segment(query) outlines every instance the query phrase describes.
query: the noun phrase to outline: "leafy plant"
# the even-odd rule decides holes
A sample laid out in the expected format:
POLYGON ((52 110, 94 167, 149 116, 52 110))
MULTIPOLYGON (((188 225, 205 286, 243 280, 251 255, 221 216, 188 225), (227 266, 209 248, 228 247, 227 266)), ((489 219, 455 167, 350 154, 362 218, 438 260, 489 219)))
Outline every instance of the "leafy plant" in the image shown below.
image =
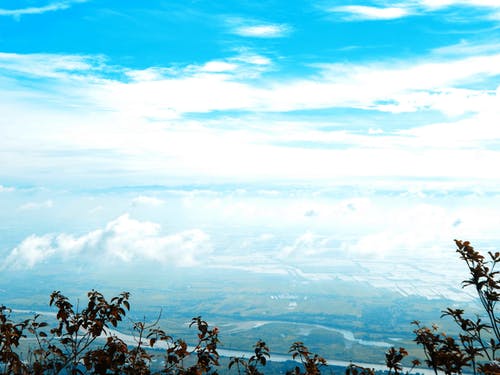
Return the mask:
POLYGON ((460 331, 457 339, 440 332, 435 324, 431 328, 420 325, 419 321, 413 322, 417 327, 414 331, 416 336, 415 341, 423 347, 427 365, 434 370, 436 374, 441 371, 447 374, 460 374, 470 367, 473 373, 500 374, 497 352, 500 348, 500 319, 497 315, 496 306, 500 298, 500 281, 499 272, 494 269, 500 261, 500 252, 488 252, 487 258, 472 247, 469 241, 455 240, 456 250, 460 257, 465 263, 471 276, 462 282, 463 287, 473 287, 476 291, 487 318, 485 322, 479 315, 472 319, 465 316, 464 310, 449 308, 443 311, 442 317, 450 317, 457 325, 460 331))
POLYGON ((311 353, 307 347, 301 342, 296 342, 291 345, 289 352, 294 360, 299 360, 302 364, 304 368, 304 372, 302 372, 299 366, 296 366, 293 371, 288 371, 288 375, 317 375, 321 374, 320 368, 327 365, 326 359, 317 354, 311 353))
POLYGON ((3 364, 3 373, 8 374, 21 374, 26 373, 26 367, 15 350, 19 346, 21 338, 25 337, 24 331, 29 323, 28 319, 20 323, 16 323, 11 320, 10 317, 11 310, 4 306, 0 306, 0 364, 3 364))
POLYGON ((254 346, 254 354, 247 360, 242 357, 231 357, 228 367, 230 370, 235 364, 239 375, 243 374, 250 375, 264 375, 258 368, 266 366, 268 358, 270 357, 269 349, 264 341, 260 340, 254 346))
MULTIPOLYGON (((192 319, 190 326, 197 329, 197 343, 191 347, 182 339, 175 340, 158 326, 159 318, 149 325, 145 321, 133 323, 134 344, 127 343, 112 331, 124 319, 129 308, 129 293, 124 292, 108 301, 100 292, 93 290, 87 294, 87 302, 82 310, 76 307, 60 291, 54 291, 50 297, 49 305, 55 307, 57 324, 52 328, 36 314, 33 318, 18 322, 12 321, 10 309, 0 305, 0 373, 5 374, 72 374, 133 374, 148 375, 152 373, 151 365, 154 355, 150 349, 158 349, 161 341, 163 365, 158 374, 179 375, 216 375, 220 366, 219 343, 219 329, 211 326, 199 316, 192 319), (21 343, 28 338, 36 344, 30 346, 25 358, 22 357, 21 343)), ((470 277, 463 282, 463 287, 474 287, 486 316, 467 317, 463 309, 449 308, 443 311, 442 316, 451 318, 460 330, 456 338, 439 331, 436 325, 426 327, 415 321, 415 342, 422 347, 426 365, 436 373, 461 374, 465 371, 487 374, 500 374, 500 319, 497 315, 497 303, 500 299, 500 276, 496 268, 500 260, 500 252, 489 252, 487 257, 476 251, 469 243, 456 240, 457 252, 468 268, 470 277)), ((327 365, 325 358, 312 352, 301 342, 296 342, 291 345, 289 352, 298 365, 286 373, 290 375, 320 375, 327 365)), ((264 368, 270 358, 270 350, 264 341, 258 340, 253 349, 251 358, 233 357, 229 359, 228 370, 236 369, 238 375, 263 375, 264 368)), ((409 355, 405 348, 389 348, 385 355, 385 362, 389 375, 409 374, 421 362, 412 360, 412 367, 404 372, 402 362, 409 355)), ((374 375, 376 370, 352 364, 346 368, 346 375, 374 375)))

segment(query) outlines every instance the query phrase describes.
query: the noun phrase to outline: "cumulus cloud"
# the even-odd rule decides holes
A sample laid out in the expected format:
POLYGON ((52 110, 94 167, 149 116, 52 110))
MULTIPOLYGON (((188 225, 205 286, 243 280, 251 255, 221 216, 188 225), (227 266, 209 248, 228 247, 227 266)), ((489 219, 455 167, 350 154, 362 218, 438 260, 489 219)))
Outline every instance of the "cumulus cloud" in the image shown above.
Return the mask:
POLYGON ((95 230, 81 236, 76 236, 69 234, 48 234, 40 236, 32 235, 24 240, 9 253, 0 268, 31 268, 41 263, 47 263, 53 260, 62 261, 68 261, 77 257, 81 259, 104 259, 110 262, 117 262, 150 261, 179 266, 191 266, 202 262, 201 258, 211 253, 212 249, 209 236, 203 231, 195 229, 167 235, 162 235, 160 225, 156 223, 131 219, 127 213, 110 222, 102 229, 95 230))
POLYGON ((373 258, 418 256, 420 252, 425 252, 425 258, 438 258, 447 255, 451 239, 457 237, 458 230, 455 219, 451 216, 450 211, 440 206, 428 204, 416 204, 405 210, 400 209, 386 217, 386 228, 379 231, 367 231, 351 241, 344 241, 341 246, 342 251, 352 255, 373 258))
POLYGON ((435 192, 442 193, 443 189, 421 192, 415 183, 413 192, 391 197, 392 203, 386 203, 386 198, 374 197, 372 203, 347 199, 340 202, 331 202, 329 206, 323 205, 324 217, 320 216, 317 223, 307 225, 313 229, 299 235, 284 246, 276 244, 276 255, 275 260, 284 261, 297 265, 304 264, 314 264, 321 268, 331 265, 342 259, 368 259, 385 261, 392 259, 401 259, 401 263, 408 264, 425 254, 426 259, 452 258, 456 255, 450 250, 453 238, 474 238, 479 240, 495 238, 494 223, 498 222, 497 204, 489 198, 485 199, 442 198, 439 204, 435 203, 435 192), (485 209, 484 205, 491 205, 491 209, 485 209))
POLYGON ((31 268, 36 264, 53 255, 56 251, 52 246, 52 236, 49 235, 41 236, 32 235, 25 239, 18 247, 14 248, 4 261, 1 268, 4 269, 11 265, 22 265, 27 268, 31 268))

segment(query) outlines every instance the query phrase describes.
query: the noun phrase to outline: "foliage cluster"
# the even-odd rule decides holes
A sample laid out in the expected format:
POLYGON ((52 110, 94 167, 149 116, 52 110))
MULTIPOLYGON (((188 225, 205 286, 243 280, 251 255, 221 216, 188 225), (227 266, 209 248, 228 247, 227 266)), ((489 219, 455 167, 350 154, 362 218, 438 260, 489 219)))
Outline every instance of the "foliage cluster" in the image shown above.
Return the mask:
MULTIPOLYGON (((113 330, 124 318, 130 308, 129 293, 125 292, 108 300, 99 292, 93 290, 88 293, 88 300, 83 309, 75 308, 66 296, 57 291, 51 293, 49 305, 55 307, 57 324, 51 328, 47 322, 40 321, 40 315, 35 314, 33 318, 18 322, 11 319, 11 309, 0 305, 0 373, 5 374, 152 374, 187 375, 218 374, 221 366, 218 350, 219 340, 219 329, 211 326, 200 317, 193 318, 189 326, 197 329, 196 345, 191 347, 182 339, 174 339, 159 327, 158 321, 152 323, 138 322, 133 323, 134 345, 128 343, 113 330), (152 362, 160 355, 151 353, 151 349, 161 349, 162 367, 157 371, 152 369, 152 362), (24 341, 32 342, 27 352, 20 351, 20 344, 24 341)), ((489 252, 486 257, 475 250, 469 243, 456 240, 457 252, 467 266, 470 276, 462 285, 475 288, 484 311, 485 317, 468 318, 463 310, 449 308, 443 311, 442 317, 449 317, 457 324, 459 331, 458 338, 439 331, 436 325, 428 327, 414 321, 415 342, 423 348, 426 365, 436 373, 459 374, 466 372, 490 374, 500 374, 500 363, 497 353, 500 349, 500 319, 497 315, 496 305, 500 298, 500 283, 499 272, 494 269, 500 261, 500 252, 489 252)), ((236 371, 238 375, 263 375, 265 366, 270 357, 270 350, 264 341, 258 340, 253 349, 253 355, 248 358, 232 356, 228 363, 228 371, 236 371)), ((296 342, 291 345, 289 352, 297 365, 287 372, 291 375, 319 375, 328 363, 324 358, 310 351, 302 342, 296 342)), ((385 354, 385 361, 389 374, 399 375, 404 373, 402 361, 409 353, 403 348, 390 348, 385 354)), ((351 364, 346 370, 346 375, 373 375, 375 370, 351 364)), ((406 375, 421 363, 414 360, 406 375)))

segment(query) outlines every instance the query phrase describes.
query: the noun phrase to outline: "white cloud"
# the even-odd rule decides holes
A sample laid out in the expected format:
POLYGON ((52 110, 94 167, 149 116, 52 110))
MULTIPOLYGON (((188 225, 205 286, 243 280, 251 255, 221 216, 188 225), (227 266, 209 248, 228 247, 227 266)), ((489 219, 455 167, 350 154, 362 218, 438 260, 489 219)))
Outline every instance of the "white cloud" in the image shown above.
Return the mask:
POLYGON ((261 55, 258 54, 245 52, 234 58, 232 60, 236 61, 240 61, 249 64, 262 66, 266 66, 271 64, 273 62, 268 57, 261 55))
POLYGON ((133 81, 139 82, 143 81, 153 81, 162 79, 166 75, 170 74, 175 73, 172 69, 154 67, 150 67, 142 70, 127 70, 123 73, 133 81))
POLYGON ((130 118, 139 117, 171 119, 179 118, 183 113, 234 110, 261 111, 286 111, 342 107, 362 108, 390 112, 410 112, 420 110, 439 110, 450 114, 450 105, 443 102, 453 103, 459 101, 460 105, 453 106, 458 113, 467 111, 482 112, 496 93, 488 90, 463 88, 477 81, 492 79, 500 75, 500 54, 493 54, 437 59, 433 56, 414 62, 392 61, 385 63, 351 64, 319 64, 317 76, 294 79, 253 82, 248 73, 250 64, 256 67, 255 74, 259 74, 260 67, 270 65, 264 58, 254 56, 253 64, 239 57, 225 61, 210 61, 200 66, 191 66, 175 74, 163 75, 161 70, 155 70, 152 76, 149 71, 126 71, 135 81, 125 82, 91 76, 92 69, 104 69, 99 58, 94 61, 91 57, 22 55, 2 54, 0 58, 0 68, 15 72, 32 74, 39 77, 57 77, 61 79, 56 88, 56 93, 68 100, 80 100, 80 105, 91 103, 99 108, 113 110, 130 118), (80 73, 85 70, 89 76, 83 80, 80 73))
POLYGON ((39 202, 29 202, 24 204, 19 207, 20 210, 34 210, 46 208, 51 208, 55 205, 54 204, 52 200, 45 200, 47 201, 39 202))
POLYGON ((493 114, 485 112, 481 114, 470 118, 452 122, 436 123, 401 131, 401 135, 409 135, 413 137, 412 142, 416 148, 419 145, 431 148, 466 148, 478 150, 482 148, 491 148, 487 145, 493 141, 493 149, 496 148, 495 142, 500 140, 500 129, 498 126, 500 119, 500 113, 493 114))
POLYGON ((487 107, 494 92, 474 89, 455 88, 483 79, 487 79, 500 75, 500 54, 462 58, 421 61, 410 64, 393 62, 387 64, 325 64, 320 67, 320 78, 316 77, 254 84, 240 80, 237 70, 233 73, 227 71, 223 74, 206 71, 179 78, 165 78, 157 80, 127 83, 108 81, 93 90, 94 100, 109 108, 140 116, 174 118, 188 112, 203 112, 233 110, 266 111, 272 112, 341 107, 372 109, 387 112, 413 112, 419 110, 436 110, 457 115, 466 111, 478 112, 487 107), (458 99, 460 104, 450 108, 458 99))
MULTIPOLYGON (((384 223, 383 228, 371 229, 367 227, 362 228, 360 234, 355 239, 342 241, 341 251, 354 257, 396 259, 401 257, 401 263, 410 264, 412 259, 424 258, 428 261, 434 259, 452 259, 454 254, 450 249, 452 239, 459 238, 473 227, 483 226, 487 220, 491 220, 491 217, 480 219, 481 214, 477 213, 466 219, 467 223, 456 219, 461 217, 465 218, 470 212, 467 204, 462 206, 458 209, 441 205, 426 203, 418 203, 414 202, 406 207, 393 207, 384 212, 382 219, 384 223), (480 223, 472 224, 477 218, 480 223)), ((433 201, 417 194, 416 201, 433 201)), ((492 225, 485 225, 485 229, 492 225)), ((483 211, 483 215, 489 215, 483 211)))
POLYGON ((385 1, 379 1, 380 6, 357 5, 335 6, 326 9, 327 11, 346 15, 342 18, 347 21, 370 20, 386 20, 397 19, 414 15, 421 15, 426 13, 457 6, 472 8, 472 7, 481 8, 487 11, 494 11, 485 17, 496 18, 496 14, 495 10, 500 9, 500 3, 496 0, 404 0, 397 3, 385 1))
POLYGON ((228 72, 233 71, 238 67, 234 64, 228 63, 229 62, 219 61, 210 61, 203 65, 200 70, 202 72, 214 73, 223 72, 228 72))
POLYGON ((165 202, 164 200, 154 197, 141 195, 137 197, 136 197, 132 200, 132 204, 135 205, 141 205, 159 206, 164 204, 165 202))
MULTIPOLYGON (((59 54, 28 54, 6 53, 0 52, 0 71, 4 70, 14 74, 23 74, 41 78, 48 78, 71 79, 77 80, 83 83, 81 74, 93 70, 99 69, 102 62, 102 58, 95 56, 65 55, 59 54)), ((94 78, 88 77, 92 80, 94 78)))
MULTIPOLYGON (((496 77, 500 74, 500 55, 477 56, 437 61, 422 61, 411 64, 403 64, 393 63, 392 68, 382 64, 350 66, 341 64, 325 65, 323 75, 324 79, 322 83, 310 81, 297 82, 289 85, 286 89, 280 92, 284 110, 289 106, 297 106, 310 107, 309 100, 314 89, 316 93, 315 106, 346 106, 393 112, 410 112, 422 109, 435 109, 440 110, 441 99, 445 96, 449 97, 451 102, 461 96, 465 101, 470 103, 480 96, 484 96, 487 106, 491 95, 496 96, 495 91, 476 89, 460 89, 456 88, 478 80, 496 77), (363 86, 363 90, 358 89, 363 86)), ((482 111, 484 108, 467 105, 465 110, 482 111)), ((464 108, 460 104, 455 108, 464 108)), ((274 105, 279 104, 275 100, 274 105)))
POLYGON ((331 8, 330 11, 340 13, 345 13, 349 15, 345 19, 354 20, 385 20, 396 19, 404 17, 410 15, 411 13, 408 9, 400 7, 378 7, 358 5, 350 5, 346 6, 339 6, 331 8))
POLYGON ((100 245, 109 257, 118 259, 127 262, 136 259, 143 259, 185 266, 190 266, 199 263, 198 258, 211 252, 211 248, 208 235, 202 231, 196 229, 165 236, 160 235, 160 225, 150 222, 140 222, 129 218, 129 215, 124 215, 107 224, 106 228, 100 241, 100 245))
MULTIPOLYGON (((465 166, 473 177, 487 178, 491 167, 500 159, 500 155, 485 148, 470 157, 464 147, 463 137, 450 130, 464 115, 481 123, 478 127, 483 140, 496 135, 493 126, 499 114, 499 92, 485 87, 497 87, 500 74, 500 54, 470 56, 436 57, 435 53, 417 61, 391 61, 361 64, 324 64, 316 66, 317 74, 300 78, 247 79, 246 71, 250 63, 240 60, 242 55, 175 70, 154 69, 155 75, 130 81, 99 78, 92 73, 99 68, 99 75, 108 68, 91 58, 80 60, 72 58, 59 67, 71 69, 53 79, 54 85, 28 91, 22 81, 16 82, 17 72, 28 72, 41 80, 56 73, 47 63, 41 70, 37 65, 41 57, 30 55, 3 57, 4 69, 0 74, 10 78, 4 101, 0 105, 2 116, 2 137, 0 141, 2 173, 14 175, 20 170, 38 181, 87 176, 117 182, 129 183, 144 178, 167 182, 170 177, 185 178, 304 179, 331 179, 356 176, 463 176, 465 166), (439 138, 432 139, 431 132, 395 132, 382 123, 373 124, 376 131, 351 131, 358 125, 342 123, 342 119, 322 119, 318 122, 299 120, 276 120, 279 115, 268 116, 265 112, 285 112, 305 109, 310 110, 323 108, 349 108, 374 110, 388 113, 419 112, 418 123, 424 125, 436 124, 432 117, 433 110, 450 116, 448 128, 448 135, 434 127, 439 138), (202 120, 188 119, 185 113, 216 113, 202 120), (223 116, 217 111, 249 111, 249 113, 223 116), (449 164, 451 148, 457 163, 449 164), (474 162, 485 163, 483 168, 473 167, 474 162), (63 177, 56 172, 62 169, 69 171, 63 177), (461 140, 453 146, 453 140, 461 140)), ((477 135, 475 147, 482 147, 477 135)))
POLYGON ((438 9, 446 7, 455 6, 480 7, 493 8, 500 8, 500 3, 495 0, 418 0, 418 4, 428 9, 438 9))
POLYGON ((15 188, 6 186, 0 185, 0 193, 5 192, 11 192, 15 191, 15 188))
POLYGON ((192 266, 203 262, 202 258, 211 253, 212 249, 208 235, 201 230, 195 229, 163 236, 160 232, 160 225, 152 222, 133 220, 126 214, 110 222, 102 229, 93 231, 78 237, 64 233, 57 235, 50 234, 41 236, 32 235, 24 240, 9 253, 0 268, 31 268, 38 264, 49 261, 70 261, 78 257, 81 261, 86 260, 92 262, 96 260, 96 254, 99 254, 99 259, 104 259, 109 262, 151 261, 180 266, 192 266))
POLYGON ((105 207, 98 205, 100 206, 96 206, 88 210, 89 213, 91 214, 95 214, 103 210, 104 208, 105 207))
POLYGON ((246 37, 265 38, 274 38, 286 36, 290 32, 290 27, 286 25, 280 24, 262 24, 260 25, 248 25, 236 27, 233 31, 235 34, 246 37))
POLYGON ((20 245, 13 249, 9 255, 5 259, 0 269, 4 269, 11 265, 16 267, 20 266, 24 268, 32 268, 34 265, 39 263, 52 256, 57 251, 52 246, 52 236, 49 235, 41 236, 32 235, 22 241, 20 245))
POLYGON ((452 56, 460 56, 464 57, 466 56, 494 54, 497 53, 500 48, 500 43, 496 42, 488 43, 473 43, 466 40, 462 40, 455 44, 436 48, 431 51, 437 55, 452 56))
POLYGON ((50 3, 46 5, 39 7, 31 7, 15 9, 0 9, 0 16, 11 16, 17 18, 24 15, 29 15, 40 14, 48 12, 63 10, 70 8, 73 4, 86 2, 88 0, 70 0, 66 1, 61 1, 50 3))
POLYGON ((304 260, 312 256, 317 256, 329 250, 328 245, 329 239, 323 236, 319 236, 314 234, 310 232, 307 232, 297 238, 292 245, 285 246, 278 254, 276 258, 285 260, 292 258, 298 258, 304 260))

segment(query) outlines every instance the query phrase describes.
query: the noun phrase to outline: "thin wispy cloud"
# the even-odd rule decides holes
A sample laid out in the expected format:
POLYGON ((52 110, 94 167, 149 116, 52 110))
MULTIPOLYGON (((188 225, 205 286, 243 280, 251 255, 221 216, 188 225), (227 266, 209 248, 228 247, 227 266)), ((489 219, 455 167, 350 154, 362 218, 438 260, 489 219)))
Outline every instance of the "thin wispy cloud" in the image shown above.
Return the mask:
POLYGON ((0 193, 10 192, 14 192, 16 190, 14 189, 16 188, 7 186, 1 185, 0 186, 0 193))
MULTIPOLYGON (((48 64, 43 68, 38 67, 38 57, 24 60, 22 67, 0 63, 0 67, 9 70, 28 72, 41 78, 60 76, 60 65, 65 69, 74 69, 75 82, 80 82, 82 87, 77 92, 83 95, 82 100, 93 100, 100 105, 115 110, 151 117, 177 117, 183 113, 229 110, 268 111, 290 111, 302 109, 327 108, 346 106, 392 112, 410 112, 422 108, 436 109, 448 113, 442 98, 463 98, 471 104, 460 106, 462 112, 483 110, 482 106, 474 107, 478 97, 483 96, 486 104, 495 92, 462 87, 467 83, 500 75, 500 55, 477 55, 463 58, 459 56, 435 61, 423 59, 412 63, 400 62, 357 64, 318 64, 318 74, 321 78, 313 77, 297 80, 291 79, 269 81, 262 85, 260 81, 245 80, 248 76, 247 65, 240 66, 235 59, 232 63, 212 61, 197 67, 190 67, 178 76, 146 76, 140 71, 127 71, 127 75, 135 77, 131 83, 89 75, 84 81, 79 73, 80 69, 93 70, 88 61, 83 62, 71 60, 67 63, 52 66, 48 64)), ((71 71, 65 70, 62 79, 71 78, 71 71)), ((63 85, 60 90, 66 90, 63 85)))
POLYGON ((397 3, 395 7, 393 3, 385 1, 378 1, 374 5, 358 4, 342 6, 334 6, 326 9, 330 12, 337 13, 342 16, 342 20, 351 21, 390 20, 403 18, 410 16, 421 16, 425 14, 453 7, 474 8, 485 11, 490 11, 484 16, 487 18, 495 18, 500 8, 499 2, 495 0, 406 0, 397 3))
POLYGON ((232 32, 237 35, 245 37, 258 38, 278 38, 286 36, 290 32, 290 28, 288 25, 276 24, 259 24, 255 25, 245 25, 239 26, 234 28, 232 32))
POLYGON ((27 54, 5 53, 0 52, 0 76, 2 71, 7 71, 11 74, 20 74, 44 78, 72 78, 79 79, 79 75, 98 70, 102 61, 102 57, 96 56, 68 55, 60 54, 27 54))
POLYGON ((24 204, 19 207, 20 210, 25 210, 23 211, 30 210, 37 210, 47 208, 51 208, 54 206, 54 202, 51 200, 45 200, 47 201, 39 202, 29 202, 24 204))
POLYGON ((61 1, 49 3, 45 5, 36 7, 28 7, 24 8, 8 9, 0 8, 0 16, 10 16, 16 18, 26 15, 34 15, 63 10, 70 8, 74 4, 83 3, 89 0, 69 0, 67 1, 61 1))
POLYGON ((340 6, 331 8, 330 11, 338 13, 345 14, 344 19, 351 20, 388 20, 401 18, 412 14, 408 8, 400 7, 379 7, 360 5, 351 5, 347 6, 340 6))
MULTIPOLYGON (((19 136, 1 139, 4 157, 31 165, 45 165, 48 170, 57 170, 53 163, 66 169, 71 160, 71 170, 91 170, 94 175, 105 177, 107 168, 143 176, 155 175, 241 177, 254 178, 273 175, 288 179, 297 176, 314 179, 336 176, 371 176, 384 170, 389 175, 460 175, 459 166, 466 166, 475 177, 487 178, 488 170, 474 168, 464 149, 469 127, 460 117, 466 116, 482 125, 472 140, 478 148, 495 134, 492 127, 499 117, 498 90, 500 71, 500 54, 483 54, 463 56, 442 54, 438 59, 433 52, 416 61, 394 60, 345 64, 315 64, 316 73, 299 78, 277 77, 262 79, 266 71, 256 71, 256 76, 248 77, 249 60, 238 56, 172 69, 168 67, 156 68, 153 75, 143 73, 149 71, 120 68, 134 80, 116 78, 117 66, 108 67, 97 60, 72 57, 67 62, 38 68, 39 56, 16 55, 17 61, 22 61, 22 68, 3 63, 3 75, 11 78, 4 108, 5 131, 19 136), (314 121, 273 121, 263 114, 281 115, 300 110, 332 109, 347 108, 384 114, 418 113, 420 117, 441 113, 450 121, 429 121, 421 126, 433 126, 422 132, 417 125, 412 130, 396 132, 378 123, 361 134, 344 126, 339 130, 319 131, 314 121), (16 84, 8 72, 21 70, 46 83, 39 91, 39 103, 65 102, 57 111, 35 112, 25 109, 11 113, 13 108, 28 108, 32 103, 12 96, 12 92, 25 89, 21 81, 16 84), (446 168, 446 154, 453 139, 456 167, 446 168), (21 127, 23 149, 40 150, 40 144, 48 145, 45 153, 18 151, 21 127), (309 167, 322 164, 329 159, 335 166, 327 170, 309 167), (199 121, 189 117, 193 114, 215 117, 199 121), (87 115, 87 108, 101 109, 98 115, 87 115), (340 165, 332 162, 338 158, 350 160, 340 165), (41 121, 50 125, 44 132, 40 127, 41 121), (478 82, 490 82, 490 88, 483 88, 478 82), (95 150, 95 157, 84 156, 89 150, 95 150), (443 144, 445 133, 450 142, 443 144), (60 75, 61 65, 66 70, 60 75), (60 157, 69 154, 71 159, 60 157)), ((474 155, 476 161, 490 166, 499 159, 486 148, 474 155)), ((325 127, 332 121, 322 118, 325 127)), ((62 56, 56 55, 47 59, 54 60, 62 56)), ((30 95, 38 92, 32 89, 30 95)))
POLYGON ((149 196, 142 195, 135 197, 132 201, 132 205, 139 205, 156 206, 160 206, 164 204, 166 202, 163 200, 155 197, 149 196))
MULTIPOLYGON (((107 56, 96 54, 0 53, 0 89, 5 99, 0 105, 3 118, 2 131, 9 135, 0 139, 5 176, 18 176, 22 166, 28 168, 27 176, 43 176, 49 180, 57 179, 57 166, 77 175, 91 174, 94 178, 124 181, 173 177, 190 180, 196 176, 224 178, 293 178, 318 179, 336 176, 373 176, 384 171, 387 175, 452 176, 459 173, 456 165, 446 169, 445 153, 451 149, 476 177, 487 178, 487 169, 473 168, 464 151, 467 136, 480 151, 473 157, 490 165, 499 158, 487 140, 497 136, 493 126, 499 117, 500 58, 493 39, 478 41, 459 35, 451 44, 434 46, 409 58, 405 55, 366 57, 362 49, 321 54, 300 52, 287 56, 285 51, 271 51, 287 40, 271 41, 257 38, 243 41, 228 34, 228 30, 245 30, 247 35, 301 37, 289 29, 295 23, 267 23, 256 17, 226 19, 220 26, 219 35, 232 40, 230 48, 212 56, 182 62, 157 60, 154 64, 127 65, 125 59, 119 64, 107 56), (313 166, 340 159, 349 161, 345 163, 334 163, 330 170, 313 166), (469 132, 474 121, 480 123, 475 134, 469 132), (344 58, 338 54, 359 55, 356 59, 344 58), (453 143, 443 141, 446 132, 453 143), (413 121, 399 120, 398 116, 406 116, 413 121)), ((375 19, 399 19, 389 27, 404 25, 406 16, 432 8, 458 6, 460 2, 407 1, 393 5, 381 1, 346 6, 336 9, 375 19)), ((132 204, 154 205, 142 197, 132 204)), ((368 28, 377 27, 375 22, 361 25, 368 28)), ((482 6, 489 9, 495 4, 484 2, 482 6)), ((345 24, 346 28, 360 25, 345 24)))
POLYGON ((457 43, 452 45, 443 46, 434 49, 431 51, 437 55, 452 56, 462 56, 460 57, 479 55, 486 55, 490 54, 495 55, 500 49, 500 41, 492 41, 488 43, 473 43, 469 41, 465 40, 461 40, 457 43))
MULTIPOLYGON (((418 0, 416 3, 421 6, 428 9, 432 9, 449 7, 454 6, 476 7, 493 8, 500 8, 499 2, 495 0, 418 0)), ((412 4, 412 1, 407 3, 412 4)))

